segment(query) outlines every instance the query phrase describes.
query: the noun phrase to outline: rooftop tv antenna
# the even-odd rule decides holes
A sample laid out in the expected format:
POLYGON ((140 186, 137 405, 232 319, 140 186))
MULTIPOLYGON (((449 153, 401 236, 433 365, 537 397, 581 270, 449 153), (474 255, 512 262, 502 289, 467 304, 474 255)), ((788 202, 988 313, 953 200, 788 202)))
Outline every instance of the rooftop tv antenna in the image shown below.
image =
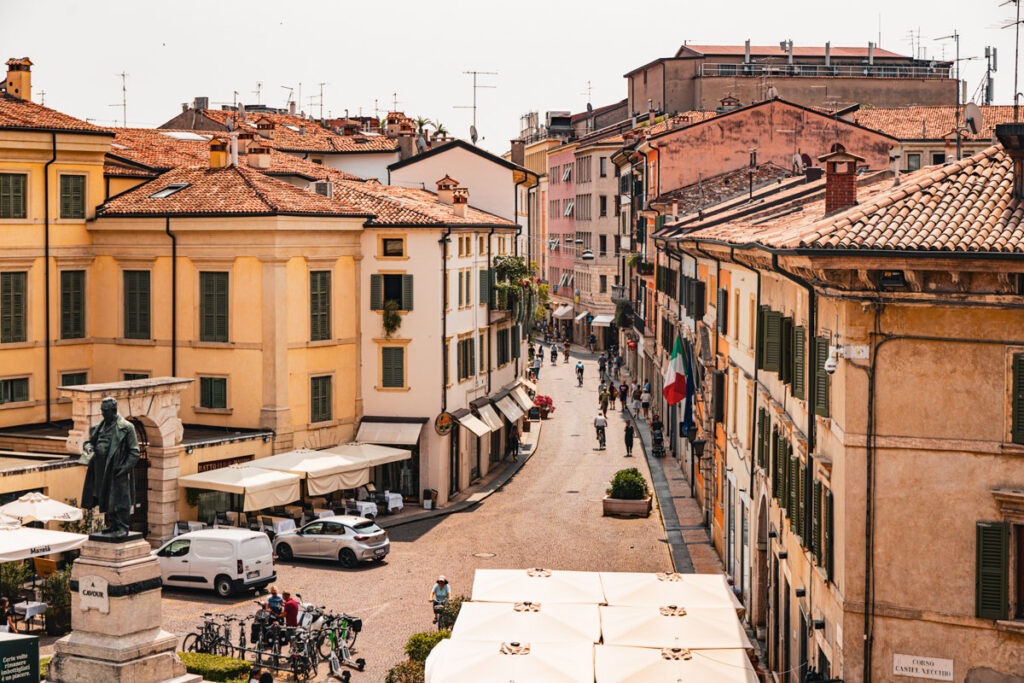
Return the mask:
POLYGON ((108 105, 112 107, 122 107, 122 127, 127 127, 127 122, 126 109, 127 105, 126 84, 126 79, 128 75, 126 72, 122 71, 119 75, 122 81, 122 99, 120 103, 108 105))
POLYGON ((393 92, 392 94, 393 100, 393 107, 391 111, 396 112, 398 111, 398 105, 399 101, 397 99, 397 92, 393 92))
POLYGON ((258 105, 261 104, 261 94, 263 86, 262 82, 257 81, 256 88, 254 91, 250 91, 256 95, 257 103, 258 105))
POLYGON ((1019 56, 1019 37, 1021 20, 1020 15, 1020 0, 1007 0, 1002 5, 1013 3, 1016 7, 1016 15, 1014 21, 1006 24, 1001 28, 1008 28, 1011 26, 1015 27, 1015 48, 1014 71, 1014 122, 1019 122, 1018 87, 1018 74, 1019 70, 1018 66, 1019 56))
POLYGON ((319 94, 314 96, 310 96, 310 105, 312 108, 312 101, 317 98, 319 102, 319 117, 322 121, 323 117, 323 90, 325 85, 329 84, 325 82, 321 82, 317 84, 319 87, 319 94))
POLYGON ((452 108, 463 108, 472 109, 473 113, 472 124, 470 130, 471 138, 475 144, 477 137, 477 131, 476 127, 477 119, 477 90, 486 88, 493 89, 497 86, 478 84, 478 76, 491 75, 498 75, 497 72, 474 71, 464 71, 464 75, 472 75, 473 79, 473 83, 472 87, 473 93, 473 105, 456 105, 452 108))
POLYGON ((40 97, 40 103, 41 105, 45 105, 45 99, 46 91, 42 89, 39 93, 40 97))
POLYGON ((986 69, 984 95, 983 101, 987 105, 992 105, 993 101, 993 92, 994 86, 992 74, 997 71, 997 49, 993 46, 986 46, 984 52, 986 63, 986 69))
POLYGON ((282 85, 281 88, 288 90, 288 96, 285 105, 285 109, 289 109, 288 108, 292 101, 294 92, 294 88, 290 86, 286 86, 282 85))
POLYGON ((587 100, 588 104, 592 102, 592 90, 591 81, 588 79, 585 92, 580 94, 584 94, 587 96, 587 100))
MULTIPOLYGON (((957 84, 956 91, 956 115, 955 122, 959 127, 960 119, 961 96, 960 65, 960 57, 959 53, 960 39, 958 31, 954 30, 953 34, 936 38, 937 41, 941 40, 952 39, 955 44, 955 53, 956 75, 957 84)), ((960 159, 960 150, 958 149, 957 159, 960 159)))

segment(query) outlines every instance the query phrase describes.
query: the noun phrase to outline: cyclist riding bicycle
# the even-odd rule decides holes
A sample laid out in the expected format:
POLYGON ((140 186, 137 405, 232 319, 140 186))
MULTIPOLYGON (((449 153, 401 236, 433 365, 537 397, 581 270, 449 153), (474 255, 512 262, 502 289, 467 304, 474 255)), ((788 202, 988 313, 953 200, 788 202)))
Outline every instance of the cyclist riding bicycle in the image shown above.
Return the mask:
POLYGON ((445 575, 440 575, 431 590, 430 599, 434 607, 434 622, 438 622, 439 613, 438 606, 446 604, 449 600, 450 596, 450 589, 445 575))
POLYGON ((607 419, 600 411, 594 419, 594 424, 598 441, 603 443, 606 428, 607 426, 607 419))
POLYGON ((575 369, 578 380, 582 380, 583 375, 584 371, 584 366, 582 361, 578 361, 575 369))

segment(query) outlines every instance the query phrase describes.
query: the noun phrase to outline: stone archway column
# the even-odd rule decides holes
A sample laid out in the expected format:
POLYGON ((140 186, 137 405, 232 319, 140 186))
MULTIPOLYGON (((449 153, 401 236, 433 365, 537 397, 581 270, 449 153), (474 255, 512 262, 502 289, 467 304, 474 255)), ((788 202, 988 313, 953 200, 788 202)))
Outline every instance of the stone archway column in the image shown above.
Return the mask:
POLYGON ((180 418, 181 394, 194 380, 174 377, 158 377, 148 379, 63 387, 58 389, 62 397, 71 398, 73 426, 69 433, 66 447, 69 452, 79 454, 91 427, 102 420, 100 405, 104 397, 114 397, 118 402, 119 413, 124 417, 138 419, 145 427, 149 441, 148 454, 149 459, 147 512, 150 543, 156 545, 171 537, 177 516, 179 489, 177 481, 180 473, 179 456, 183 434, 183 425, 180 418))

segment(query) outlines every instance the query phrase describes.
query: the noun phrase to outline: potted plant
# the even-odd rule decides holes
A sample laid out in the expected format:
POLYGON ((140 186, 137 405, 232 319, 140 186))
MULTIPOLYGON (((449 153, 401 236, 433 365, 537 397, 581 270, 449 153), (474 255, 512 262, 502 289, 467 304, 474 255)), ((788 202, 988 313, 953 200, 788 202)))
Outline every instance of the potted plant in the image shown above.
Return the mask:
POLYGON ((637 468, 622 469, 616 473, 603 501, 603 515, 634 515, 646 517, 650 514, 652 505, 652 497, 644 478, 637 468))
POLYGON ((390 338, 400 327, 402 320, 399 311, 399 305, 397 301, 388 299, 384 304, 382 319, 382 323, 385 337, 390 338))
POLYGON ((549 415, 555 411, 552 398, 550 396, 537 394, 534 398, 533 404, 539 408, 541 419, 547 419, 549 415))
POLYGON ((55 636, 63 635, 71 630, 71 598, 70 587, 71 567, 69 564, 64 570, 56 572, 43 579, 40 588, 40 594, 43 602, 47 603, 46 618, 46 631, 48 635, 55 636))

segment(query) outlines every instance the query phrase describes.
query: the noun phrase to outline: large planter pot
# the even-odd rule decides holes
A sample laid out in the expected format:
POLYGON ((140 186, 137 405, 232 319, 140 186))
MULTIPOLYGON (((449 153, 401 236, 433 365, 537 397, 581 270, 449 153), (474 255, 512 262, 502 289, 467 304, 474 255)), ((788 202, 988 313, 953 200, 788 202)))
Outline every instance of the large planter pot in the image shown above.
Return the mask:
POLYGON ((649 495, 647 498, 638 500, 617 499, 606 496, 602 500, 604 516, 615 515, 623 515, 647 517, 650 513, 652 508, 652 496, 649 495))
POLYGON ((541 406, 540 411, 540 415, 541 419, 548 419, 549 415, 549 409, 541 406))

